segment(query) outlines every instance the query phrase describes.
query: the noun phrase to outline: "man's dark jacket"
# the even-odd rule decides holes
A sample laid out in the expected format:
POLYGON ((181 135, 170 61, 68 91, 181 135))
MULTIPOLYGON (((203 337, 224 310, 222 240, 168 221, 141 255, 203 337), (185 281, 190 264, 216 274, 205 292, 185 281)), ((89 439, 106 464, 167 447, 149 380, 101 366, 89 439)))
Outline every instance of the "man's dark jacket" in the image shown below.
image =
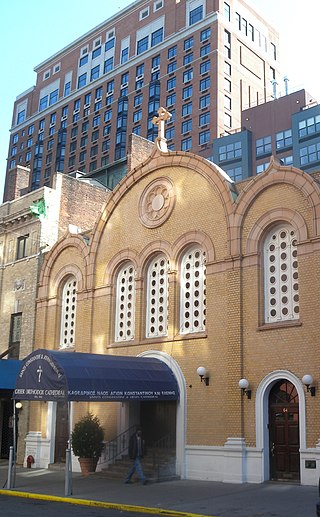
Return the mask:
MULTIPOLYGON (((138 435, 134 434, 130 437, 129 444, 129 455, 130 459, 136 459, 136 458, 138 454, 138 443, 137 436, 138 435)), ((143 458, 146 452, 145 443, 144 439, 140 436, 141 442, 141 452, 140 457, 143 458)))

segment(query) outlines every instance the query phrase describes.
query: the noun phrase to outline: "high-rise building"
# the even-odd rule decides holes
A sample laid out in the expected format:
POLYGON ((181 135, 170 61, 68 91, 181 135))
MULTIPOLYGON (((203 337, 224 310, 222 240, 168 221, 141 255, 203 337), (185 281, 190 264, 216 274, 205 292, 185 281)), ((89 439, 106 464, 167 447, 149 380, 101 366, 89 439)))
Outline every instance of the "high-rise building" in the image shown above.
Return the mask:
POLYGON ((211 144, 213 139, 240 126, 242 108, 266 101, 272 94, 272 83, 279 80, 278 33, 264 19, 242 0, 137 0, 35 67, 37 76, 36 85, 18 96, 14 104, 4 198, 9 201, 15 189, 9 183, 17 179, 17 166, 30 168, 29 191, 50 184, 54 171, 69 173, 77 170, 105 177, 105 183, 110 189, 118 180, 118 176, 108 176, 108 165, 125 159, 129 135, 133 133, 154 141, 158 131, 151 121, 160 106, 164 106, 173 114, 166 131, 169 149, 189 151, 208 158, 211 154, 211 144))
POLYGON ((235 182, 261 173, 269 166, 271 157, 275 157, 284 165, 291 165, 308 173, 318 171, 320 167, 320 105, 304 90, 300 90, 268 102, 243 110, 240 128, 213 141, 213 153, 212 160, 227 172, 235 182))

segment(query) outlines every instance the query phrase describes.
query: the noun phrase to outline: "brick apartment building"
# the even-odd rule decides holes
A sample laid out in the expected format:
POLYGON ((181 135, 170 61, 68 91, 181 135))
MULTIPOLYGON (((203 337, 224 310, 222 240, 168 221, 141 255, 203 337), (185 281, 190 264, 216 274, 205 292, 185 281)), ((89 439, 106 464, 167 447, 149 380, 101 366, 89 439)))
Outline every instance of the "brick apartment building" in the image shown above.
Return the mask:
POLYGON ((211 145, 213 139, 241 125, 241 109, 268 100, 272 94, 272 81, 279 81, 279 61, 278 34, 264 19, 242 0, 137 0, 35 67, 36 85, 18 96, 14 105, 5 186, 4 201, 13 199, 11 183, 16 178, 17 166, 31 168, 28 189, 34 190, 44 185, 50 186, 54 171, 69 173, 77 170, 99 177, 111 190, 126 172, 122 164, 126 157, 129 134, 134 133, 153 141, 157 133, 151 121, 160 106, 167 107, 173 116, 165 131, 170 149, 192 151, 203 157, 212 156, 211 145))
MULTIPOLYGON (((68 232, 81 232, 81 238, 84 242, 87 231, 91 229, 109 195, 107 189, 94 186, 66 175, 56 173, 53 177, 52 187, 44 187, 19 197, 21 183, 17 185, 16 200, 0 204, 0 300, 1 366, 6 367, 11 359, 22 359, 32 352, 34 345, 35 323, 35 311, 39 276, 45 254, 68 232), (30 207, 40 210, 38 218, 31 212, 30 207)), ((12 443, 11 429, 9 423, 12 412, 12 390, 4 389, 2 376, 0 382, 0 458, 8 458, 9 448, 12 443)), ((19 428, 20 436, 25 436, 28 423, 28 408, 26 403, 19 420, 19 428)), ((22 461, 25 445, 23 439, 18 441, 19 449, 19 460, 22 461)), ((25 170, 26 178, 29 171, 25 170)))
MULTIPOLYGON (((273 159, 268 169, 258 176, 236 184, 219 168, 202 157, 179 151, 161 152, 156 145, 150 158, 133 168, 113 191, 87 245, 80 236, 66 236, 46 255, 39 280, 35 349, 55 350, 57 364, 69 351, 71 361, 81 367, 81 352, 122 359, 134 358, 159 360, 172 374, 178 387, 174 400, 128 400, 125 390, 126 381, 118 385, 114 401, 100 402, 93 391, 93 400, 72 404, 71 425, 83 414, 90 411, 99 416, 104 427, 106 441, 128 431, 131 425, 142 423, 149 444, 169 434, 174 451, 175 475, 185 478, 239 483, 288 480, 317 486, 319 475, 320 446, 318 390, 319 326, 320 317, 318 299, 319 288, 320 196, 318 174, 280 165, 273 159), (74 316, 74 339, 64 339, 61 330, 70 314, 74 316), (64 296, 71 282, 75 294, 72 302, 64 296), (201 380, 197 372, 198 366, 206 369, 201 380)), ((26 455, 36 453, 34 467, 45 467, 56 459, 57 441, 62 432, 60 426, 62 403, 59 398, 46 402, 33 400, 31 412, 32 425, 26 438, 26 455)))

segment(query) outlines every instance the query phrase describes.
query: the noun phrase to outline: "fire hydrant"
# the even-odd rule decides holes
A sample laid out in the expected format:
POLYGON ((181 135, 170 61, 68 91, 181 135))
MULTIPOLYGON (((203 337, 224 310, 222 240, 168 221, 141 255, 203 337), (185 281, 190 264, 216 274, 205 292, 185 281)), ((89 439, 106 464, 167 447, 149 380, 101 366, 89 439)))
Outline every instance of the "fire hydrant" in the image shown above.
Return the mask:
POLYGON ((31 455, 30 454, 27 458, 27 468, 31 468, 31 467, 34 462, 34 457, 31 455))

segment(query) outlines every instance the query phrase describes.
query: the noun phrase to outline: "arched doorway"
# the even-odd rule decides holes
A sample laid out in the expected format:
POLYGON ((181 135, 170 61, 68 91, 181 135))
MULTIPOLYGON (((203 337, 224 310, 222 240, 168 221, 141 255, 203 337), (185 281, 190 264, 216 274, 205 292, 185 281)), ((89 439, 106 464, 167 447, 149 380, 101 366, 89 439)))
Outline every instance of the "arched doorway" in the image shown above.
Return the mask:
POLYGON ((299 397, 296 387, 288 380, 282 379, 273 385, 269 394, 269 440, 270 462, 270 479, 275 480, 291 480, 300 481, 300 456, 299 449, 300 445, 299 430, 299 397))

